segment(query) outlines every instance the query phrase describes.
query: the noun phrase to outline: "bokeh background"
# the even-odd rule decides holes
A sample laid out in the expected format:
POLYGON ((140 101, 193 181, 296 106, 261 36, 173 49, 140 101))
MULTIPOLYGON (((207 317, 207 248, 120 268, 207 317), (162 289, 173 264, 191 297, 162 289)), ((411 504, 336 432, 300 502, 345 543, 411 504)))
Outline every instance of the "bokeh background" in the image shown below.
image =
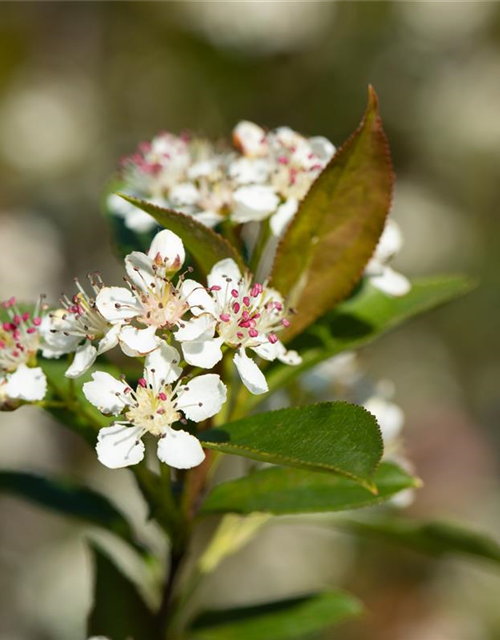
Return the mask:
MULTIPOLYGON (((326 135, 338 146, 357 125, 365 105, 368 82, 377 89, 398 177, 394 212, 407 240, 396 266, 409 275, 462 271, 480 277, 481 285, 474 293, 390 335, 363 352, 363 362, 372 375, 396 381, 396 401, 405 409, 407 450, 425 483, 410 511, 417 517, 442 516, 464 520, 498 535, 500 522, 499 435, 500 401, 500 251, 500 3, 490 2, 130 2, 0 2, 0 296, 34 297, 42 291, 55 301, 74 276, 98 269, 110 280, 120 276, 121 267, 109 251, 109 230, 99 211, 100 193, 118 158, 158 131, 192 129, 215 138, 227 136, 238 119, 250 119, 269 127, 287 124, 304 133, 326 135)), ((351 589, 368 603, 366 618, 324 635, 327 640, 494 640, 500 637, 500 574, 491 567, 461 560, 436 561, 380 544, 356 541, 327 527, 276 521, 240 553, 226 561, 199 594, 207 604, 218 605, 288 595, 326 585, 339 585, 351 589)), ((0 499, 0 640, 81 640, 90 599, 90 570, 82 528, 12 498, 0 499)), ((32 409, 0 415, 0 466, 70 475, 106 492, 140 524, 145 511, 126 472, 108 472, 76 438, 32 409)), ((155 530, 141 529, 159 545, 155 530)))

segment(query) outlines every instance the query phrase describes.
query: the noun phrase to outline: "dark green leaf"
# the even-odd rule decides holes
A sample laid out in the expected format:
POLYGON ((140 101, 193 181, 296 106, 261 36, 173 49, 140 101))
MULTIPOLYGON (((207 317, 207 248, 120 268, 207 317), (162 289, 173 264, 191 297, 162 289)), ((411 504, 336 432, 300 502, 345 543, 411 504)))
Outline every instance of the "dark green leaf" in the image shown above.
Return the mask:
MULTIPOLYGON (((476 285, 472 279, 462 276, 440 276, 415 280, 409 293, 399 297, 389 297, 366 282, 354 296, 340 305, 291 343, 290 347, 298 350, 302 358, 302 364, 292 367, 278 364, 271 366, 266 375, 270 391, 275 391, 315 365, 346 350, 359 348, 371 342, 381 335, 412 317, 418 315, 445 303, 470 291, 476 285)), ((251 396, 245 410, 258 403, 258 396, 251 396)))
POLYGON ((124 194, 120 194, 124 199, 153 216, 161 226, 169 229, 180 237, 191 254, 193 258, 205 273, 209 272, 214 264, 220 260, 227 258, 232 258, 244 270, 243 259, 229 242, 221 235, 196 220, 191 216, 155 205, 150 203, 124 194))
POLYGON ((92 545, 91 549, 94 561, 94 601, 88 622, 88 636, 105 636, 111 640, 151 640, 158 637, 153 614, 143 600, 136 587, 115 565, 109 557, 98 548, 92 545))
POLYGON ((51 510, 66 516, 77 518, 88 524, 100 527, 118 536, 140 549, 130 525, 121 512, 104 496, 89 488, 81 486, 71 481, 58 478, 49 478, 21 472, 2 470, 0 474, 0 493, 6 493, 23 498, 51 510))
POLYGON ((340 474, 357 481, 365 486, 373 488, 372 477, 383 452, 382 439, 375 418, 362 407, 341 402, 330 402, 296 408, 283 409, 259 414, 201 433, 200 438, 205 447, 232 454, 283 465, 340 474))
POLYGON ((220 484, 211 491, 201 509, 203 514, 233 512, 245 515, 254 512, 268 512, 279 515, 302 513, 329 512, 353 509, 375 505, 385 501, 402 490, 419 486, 419 481, 393 463, 385 462, 380 465, 373 478, 378 491, 376 495, 349 479, 339 476, 329 474, 312 472, 299 469, 280 467, 264 469, 242 478, 220 484))
POLYGON ((194 640, 284 640, 303 639, 324 629, 361 614, 362 606, 357 599, 345 593, 330 591, 263 605, 228 610, 207 612, 195 620, 190 637, 194 640))
POLYGON ((391 203, 394 178, 388 145, 378 111, 378 98, 370 86, 368 104, 363 120, 358 129, 335 155, 311 187, 279 246, 272 274, 272 285, 288 298, 298 313, 287 333, 288 337, 296 335, 348 295, 361 277, 364 268, 374 251, 383 229, 391 203))
POLYGON ((442 521, 415 521, 392 517, 369 520, 340 519, 338 523, 341 527, 359 534, 371 536, 435 556, 441 556, 451 554, 457 554, 477 557, 500 563, 500 543, 484 533, 472 530, 461 525, 442 521))

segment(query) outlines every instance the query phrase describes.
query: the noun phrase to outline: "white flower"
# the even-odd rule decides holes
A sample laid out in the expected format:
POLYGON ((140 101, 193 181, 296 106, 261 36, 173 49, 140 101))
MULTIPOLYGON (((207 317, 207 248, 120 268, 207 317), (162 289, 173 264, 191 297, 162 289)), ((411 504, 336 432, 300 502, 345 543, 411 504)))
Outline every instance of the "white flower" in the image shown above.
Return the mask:
POLYGON ((146 355, 158 347, 158 338, 156 334, 158 330, 170 330, 184 326, 183 318, 189 310, 194 314, 201 312, 199 291, 203 287, 193 280, 180 278, 180 285, 176 288, 169 278, 184 264, 185 253, 182 241, 177 235, 168 230, 163 230, 156 235, 147 255, 140 252, 133 252, 125 257, 125 265, 128 276, 125 280, 129 287, 103 287, 99 292, 96 299, 96 307, 108 323, 117 327, 117 338, 124 352, 130 356, 146 355))
POLYGON ((45 307, 41 297, 32 315, 28 312, 21 312, 17 306, 16 299, 13 297, 1 303, 1 307, 4 312, 0 327, 0 407, 9 408, 15 408, 21 401, 32 402, 42 400, 45 396, 47 388, 47 380, 41 368, 34 366, 41 340, 40 329, 43 322, 43 314, 45 307))
MULTIPOLYGON (((153 230, 158 224, 152 216, 132 204, 117 194, 110 194, 107 199, 107 208, 117 216, 122 218, 126 227, 138 233, 146 233, 153 230)), ((162 200, 156 204, 162 205, 166 205, 162 200)))
POLYGON ((97 308, 95 296, 105 287, 99 274, 88 275, 93 294, 89 296, 76 278, 75 282, 78 292, 70 299, 64 294, 60 300, 62 308, 49 314, 42 326, 43 341, 42 348, 42 356, 49 358, 56 358, 68 353, 75 352, 73 360, 66 372, 66 376, 70 378, 77 378, 87 371, 95 361, 97 356, 110 350, 118 344, 119 333, 120 327, 107 321, 97 308))
POLYGON ((254 394, 262 394, 268 390, 266 379, 255 362, 246 353, 247 347, 264 359, 270 361, 277 359, 289 365, 299 364, 301 360, 296 352, 287 350, 277 337, 276 332, 288 326, 287 312, 282 297, 277 291, 257 283, 253 283, 249 274, 243 276, 233 259, 225 259, 215 264, 208 276, 209 293, 201 288, 195 292, 203 311, 191 320, 185 322, 185 326, 177 332, 176 339, 181 342, 185 360, 192 365, 207 368, 213 367, 222 357, 222 344, 238 350, 234 357, 234 363, 245 386, 254 394))
POLYGON ((392 269, 388 264, 399 252, 403 243, 403 239, 401 231, 396 222, 390 219, 387 222, 374 254, 365 269, 365 274, 370 280, 371 284, 389 296, 401 296, 407 294, 411 288, 411 283, 405 276, 392 269))
POLYGON ((171 426, 178 422, 185 423, 186 418, 195 422, 200 422, 218 413, 226 399, 226 388, 217 374, 208 374, 196 377, 186 382, 178 379, 182 371, 179 366, 180 356, 176 349, 162 342, 158 349, 146 357, 144 377, 140 379, 135 391, 122 380, 118 380, 104 372, 93 373, 93 381, 83 384, 83 391, 87 399, 103 413, 117 416, 123 414, 124 419, 100 430, 96 448, 99 460, 108 468, 118 468, 135 464, 143 459, 145 448, 141 438, 148 433, 158 437, 157 454, 160 460, 173 467, 181 469, 191 468, 200 464, 205 456, 199 440, 186 431, 175 429, 171 426))

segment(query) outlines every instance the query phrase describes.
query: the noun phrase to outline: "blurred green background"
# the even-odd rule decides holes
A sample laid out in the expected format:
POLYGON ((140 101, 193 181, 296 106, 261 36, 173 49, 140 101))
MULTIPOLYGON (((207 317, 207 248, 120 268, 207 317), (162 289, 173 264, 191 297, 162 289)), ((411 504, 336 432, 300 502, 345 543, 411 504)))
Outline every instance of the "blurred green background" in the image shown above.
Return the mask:
MULTIPOLYGON (((396 401, 405 409, 407 450, 425 484, 410 511, 417 516, 439 515, 466 520, 499 535, 500 303, 500 3, 490 2, 163 2, 125 2, 1 2, 0 11, 0 297, 30 298, 43 291, 55 302, 61 290, 72 285, 71 277, 99 269, 107 281, 120 281, 121 267, 109 252, 109 230, 99 212, 99 196, 119 157, 159 131, 192 129, 215 138, 227 136, 238 119, 250 119, 270 128, 284 123, 308 135, 325 135, 339 146, 358 124, 365 105, 367 83, 376 87, 398 177, 394 213, 405 234, 406 245, 395 266, 408 275, 461 271, 480 277, 481 285, 473 294, 394 333, 362 353, 370 374, 396 381, 396 401)), ((290 526, 277 521, 240 553, 226 561, 199 594, 206 604, 219 605, 294 594, 325 585, 345 586, 367 602, 367 617, 324 635, 324 640, 493 640, 500 638, 500 575, 493 568, 458 560, 437 562, 380 544, 359 542, 326 528, 298 522, 290 526)), ((81 528, 14 499, 0 499, 0 640, 79 640, 84 637, 84 617, 90 602, 90 571, 81 528)), ((108 493, 140 524, 145 514, 127 472, 108 472, 78 440, 30 408, 0 417, 0 466, 73 475, 108 493)), ((143 533, 160 546, 157 532, 148 526, 143 533)), ((132 558, 125 558, 131 572, 136 571, 132 558)))

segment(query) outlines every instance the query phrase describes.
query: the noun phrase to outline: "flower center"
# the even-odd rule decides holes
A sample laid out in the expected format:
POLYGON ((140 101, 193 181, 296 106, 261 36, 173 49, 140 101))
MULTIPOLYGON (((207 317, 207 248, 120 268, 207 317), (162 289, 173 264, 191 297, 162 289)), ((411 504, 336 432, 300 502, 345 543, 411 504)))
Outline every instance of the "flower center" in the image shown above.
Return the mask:
POLYGON ((5 315, 0 324, 0 370, 11 372, 16 370, 19 365, 27 363, 35 356, 39 346, 40 336, 38 329, 43 319, 39 316, 41 303, 39 302, 33 315, 28 312, 21 313, 16 304, 16 299, 13 297, 1 303, 1 308, 5 310, 5 315))
POLYGON ((143 294, 140 299, 143 310, 142 315, 137 319, 143 324, 160 328, 172 328, 177 324, 188 309, 189 305, 185 300, 181 299, 176 288, 168 281, 159 287, 149 288, 147 293, 143 294))
POLYGON ((235 286, 228 277, 227 281, 228 289, 223 306, 219 310, 217 329, 218 334, 223 338, 225 343, 235 348, 240 346, 247 347, 254 347, 268 342, 274 344, 278 339, 275 332, 289 326, 284 306, 276 292, 266 288, 258 283, 251 283, 249 278, 245 277, 235 286))
POLYGON ((181 419, 181 415, 176 409, 175 404, 172 399, 171 388, 169 385, 164 386, 160 392, 146 386, 141 385, 142 378, 135 392, 130 389, 133 399, 133 403, 128 409, 125 414, 127 421, 139 427, 144 431, 160 437, 165 431, 165 429, 175 422, 181 419))
MULTIPOLYGON (((61 331, 69 335, 77 336, 91 340, 95 340, 103 337, 109 328, 109 325, 97 309, 94 297, 88 295, 75 277, 75 282, 78 292, 70 299, 65 294, 61 297, 60 301, 64 311, 60 314, 56 313, 51 316, 53 320, 54 327, 51 332, 61 331)), ((95 295, 97 295, 104 285, 100 276, 98 273, 88 275, 89 282, 95 295)))

